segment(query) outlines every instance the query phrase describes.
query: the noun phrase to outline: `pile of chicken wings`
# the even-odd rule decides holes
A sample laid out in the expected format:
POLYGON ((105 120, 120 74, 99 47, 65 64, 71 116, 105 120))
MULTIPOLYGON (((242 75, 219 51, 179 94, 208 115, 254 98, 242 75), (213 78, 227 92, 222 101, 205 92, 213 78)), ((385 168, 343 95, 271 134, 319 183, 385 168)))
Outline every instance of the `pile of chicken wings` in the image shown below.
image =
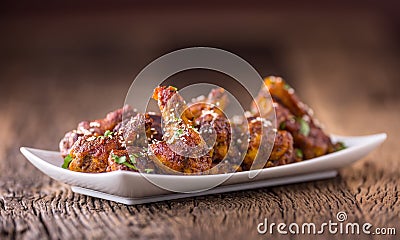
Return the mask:
POLYGON ((80 122, 75 130, 67 132, 59 145, 64 161, 63 167, 73 171, 92 173, 108 172, 118 170, 135 171, 164 174, 217 174, 278 166, 302 161, 344 149, 343 143, 333 143, 328 135, 326 135, 315 118, 311 109, 299 99, 294 90, 281 77, 267 77, 249 111, 245 115, 234 120, 226 117, 224 110, 229 103, 227 94, 223 88, 213 89, 207 96, 187 104, 176 87, 159 86, 154 90, 153 99, 157 101, 161 114, 151 113, 140 113, 127 105, 122 108, 107 114, 105 118, 91 121, 80 122))

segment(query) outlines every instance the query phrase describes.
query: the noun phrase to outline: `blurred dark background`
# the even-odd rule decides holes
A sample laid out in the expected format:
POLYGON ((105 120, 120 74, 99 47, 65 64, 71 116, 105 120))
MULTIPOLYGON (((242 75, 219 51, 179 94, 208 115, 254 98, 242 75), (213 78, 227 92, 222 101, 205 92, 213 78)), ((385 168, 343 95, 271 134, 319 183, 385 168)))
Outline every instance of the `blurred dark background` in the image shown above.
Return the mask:
MULTIPOLYGON (((305 102, 312 106, 317 114, 330 130, 341 133, 362 134, 379 131, 382 126, 373 126, 369 129, 360 129, 349 120, 372 119, 381 112, 398 111, 399 102, 400 34, 400 10, 398 1, 286 1, 252 1, 238 2, 232 1, 193 3, 181 1, 36 1, 2 2, 0 22, 1 35, 0 40, 0 75, 1 87, 0 104, 2 121, 12 111, 19 111, 26 116, 26 123, 32 126, 38 121, 49 121, 47 116, 58 114, 56 119, 64 124, 48 122, 57 137, 74 127, 79 120, 103 117, 105 113, 122 105, 127 91, 135 75, 152 60, 168 52, 186 47, 199 46, 217 47, 233 52, 250 62, 262 76, 274 74, 282 76, 294 87, 305 102), (356 115, 362 112, 372 113, 367 116, 355 118, 343 117, 346 113, 356 115)), ((46 147, 55 148, 58 139, 52 139, 56 144, 46 147)))

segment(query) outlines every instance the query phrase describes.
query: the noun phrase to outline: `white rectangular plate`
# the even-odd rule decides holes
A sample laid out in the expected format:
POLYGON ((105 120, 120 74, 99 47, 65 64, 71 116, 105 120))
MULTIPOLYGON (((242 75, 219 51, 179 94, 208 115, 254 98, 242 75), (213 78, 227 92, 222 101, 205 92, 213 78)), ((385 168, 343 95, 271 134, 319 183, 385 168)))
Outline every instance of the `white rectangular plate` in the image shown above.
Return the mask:
POLYGON ((355 137, 332 136, 333 142, 340 141, 344 142, 347 148, 337 152, 301 162, 259 170, 254 178, 254 171, 247 171, 230 174, 228 179, 226 174, 190 176, 176 175, 144 174, 126 171, 117 171, 105 173, 85 173, 75 172, 61 168, 63 160, 59 152, 22 147, 21 152, 32 164, 44 173, 54 179, 70 185, 74 192, 128 204, 138 204, 187 197, 250 189, 308 181, 327 178, 335 177, 338 169, 348 165, 365 156, 383 142, 386 138, 386 133, 355 137), (167 186, 167 189, 160 187, 160 185, 167 186))

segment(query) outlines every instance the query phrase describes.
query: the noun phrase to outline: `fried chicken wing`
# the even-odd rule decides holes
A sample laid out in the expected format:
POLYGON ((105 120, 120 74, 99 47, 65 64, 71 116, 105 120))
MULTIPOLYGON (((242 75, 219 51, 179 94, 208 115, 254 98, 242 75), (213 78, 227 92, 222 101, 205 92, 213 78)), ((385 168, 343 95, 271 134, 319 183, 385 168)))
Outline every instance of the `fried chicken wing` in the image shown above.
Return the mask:
POLYGON ((207 145, 213 144, 213 162, 217 163, 223 160, 227 154, 229 149, 231 138, 231 132, 230 121, 224 116, 226 115, 218 114, 213 110, 203 110, 201 115, 195 120, 196 127, 199 131, 207 143, 207 145))
POLYGON ((129 155, 130 159, 137 169, 142 172, 148 169, 152 169, 157 172, 153 162, 149 159, 147 150, 148 142, 155 140, 154 135, 157 127, 154 120, 157 115, 143 114, 139 113, 134 117, 132 117, 128 120, 123 123, 117 133, 121 136, 123 136, 123 146, 126 150, 129 155))
POLYGON ((277 103, 275 109, 276 109, 277 121, 280 129, 289 131, 292 135, 294 140, 294 146, 300 150, 302 155, 304 159, 309 159, 323 155, 333 151, 333 145, 329 137, 324 133, 320 127, 316 126, 314 122, 309 120, 306 114, 303 118, 296 117, 289 112, 290 111, 281 105, 282 104, 277 103))
POLYGON ((73 171, 82 172, 87 172, 94 173, 105 172, 108 166, 108 159, 111 151, 116 150, 122 149, 121 144, 116 136, 100 137, 85 135, 78 138, 78 140, 74 144, 69 154, 71 156, 72 160, 69 165, 69 169, 73 171))
POLYGON ((295 92, 293 88, 292 88, 280 77, 272 76, 265 78, 264 82, 268 89, 272 97, 275 101, 280 103, 288 109, 291 113, 297 117, 301 117, 307 114, 311 119, 312 110, 304 103, 299 99, 295 92))
POLYGON ((177 172, 192 173, 202 172, 211 168, 212 158, 212 150, 210 151, 202 137, 193 125, 194 116, 188 108, 182 97, 177 93, 177 89, 172 87, 157 87, 154 92, 153 98, 158 101, 164 123, 163 130, 164 130, 163 141, 154 141, 149 147, 153 161, 161 167, 165 166, 177 172))
POLYGON ((249 170, 254 163, 256 168, 275 166, 293 162, 293 141, 292 137, 289 132, 283 131, 277 131, 276 134, 271 122, 269 120, 259 117, 250 117, 248 120, 250 136, 249 141, 249 145, 247 149, 246 155, 243 161, 243 170, 249 170), (273 139, 272 135, 276 135, 275 136, 275 140, 273 139), (261 160, 268 158, 267 161, 263 161, 261 160), (263 166, 256 166, 265 163, 263 166), (258 162, 254 162, 258 159, 258 162))
MULTIPOLYGON (((268 89, 274 102, 275 111, 277 120, 277 124, 281 130, 286 130, 290 132, 293 137, 294 143, 294 147, 298 148, 302 153, 301 154, 304 159, 308 159, 320 156, 333 151, 334 147, 330 139, 318 125, 316 120, 313 117, 312 111, 309 107, 299 100, 293 89, 289 85, 284 82, 282 78, 276 77, 269 77, 265 79, 265 85, 269 88, 262 88, 257 98, 256 97, 257 104, 262 105, 266 100, 262 98, 268 95, 264 92, 268 89)), ((253 103, 252 111, 254 114, 260 116, 260 114, 255 108, 253 103)), ((260 117, 271 117, 269 115, 263 116, 260 117)))
POLYGON ((301 159, 298 159, 294 153, 293 141, 293 137, 292 136, 288 131, 280 130, 279 130, 276 135, 275 137, 273 149, 272 148, 271 154, 268 161, 265 166, 266 167, 271 167, 275 166, 288 164, 297 161, 301 161, 301 159))
POLYGON ((333 144, 330 138, 322 130, 309 107, 299 100, 293 89, 278 77, 268 77, 251 107, 251 116, 236 116, 230 120, 225 115, 223 111, 228 103, 228 96, 224 89, 220 88, 213 89, 206 98, 198 98, 188 106, 175 87, 157 87, 154 91, 153 98, 157 101, 162 115, 151 113, 137 113, 127 106, 109 113, 104 119, 80 122, 75 130, 66 133, 59 145, 61 154, 66 157, 63 167, 73 171, 95 173, 120 170, 144 172, 150 169, 156 173, 201 174, 216 174, 278 166, 313 158, 345 148, 342 143, 333 144), (272 126, 276 116, 277 126, 272 126))
POLYGON ((203 101, 198 98, 190 106, 191 111, 195 117, 195 127, 198 129, 208 145, 213 145, 213 159, 214 163, 217 163, 224 159, 228 152, 231 139, 231 131, 230 122, 223 112, 224 109, 228 103, 228 97, 224 88, 217 88, 210 91, 207 98, 203 101))
POLYGON ((116 127, 122 120, 123 116, 128 117, 137 114, 127 105, 122 108, 114 111, 107 114, 105 118, 91 121, 83 121, 78 124, 77 129, 66 133, 63 139, 60 141, 59 146, 60 151, 63 157, 67 156, 73 144, 77 141, 79 137, 84 135, 93 136, 100 136, 104 134, 107 130, 112 131, 114 127, 116 127))

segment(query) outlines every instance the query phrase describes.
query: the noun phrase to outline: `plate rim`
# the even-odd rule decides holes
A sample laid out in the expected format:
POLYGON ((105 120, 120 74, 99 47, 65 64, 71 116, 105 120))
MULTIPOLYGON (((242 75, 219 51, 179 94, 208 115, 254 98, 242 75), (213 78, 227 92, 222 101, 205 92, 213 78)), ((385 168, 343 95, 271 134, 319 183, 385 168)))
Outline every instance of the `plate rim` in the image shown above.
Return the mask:
POLYGON ((66 169, 61 168, 61 166, 57 166, 46 161, 37 156, 30 151, 43 151, 48 152, 53 154, 60 153, 56 151, 47 150, 29 147, 20 147, 20 152, 24 155, 26 159, 34 165, 32 161, 29 159, 28 155, 36 159, 40 160, 42 164, 49 168, 53 170, 60 171, 64 173, 82 176, 101 177, 117 175, 149 176, 152 178, 161 178, 159 179, 168 178, 182 178, 203 179, 211 176, 218 177, 222 177, 230 174, 232 178, 233 175, 237 176, 249 174, 253 172, 259 174, 263 172, 267 172, 271 169, 278 169, 292 168, 294 165, 298 167, 304 167, 310 164, 313 164, 316 160, 320 160, 328 157, 334 157, 349 151, 353 151, 364 147, 369 144, 375 144, 379 145, 383 143, 387 138, 387 133, 380 133, 358 136, 344 136, 332 134, 330 135, 332 139, 355 139, 370 138, 375 140, 368 143, 354 146, 335 152, 331 153, 318 157, 299 162, 268 168, 231 173, 226 173, 203 175, 184 175, 162 174, 153 174, 143 173, 128 171, 119 170, 110 172, 98 173, 89 173, 77 172, 66 169))

